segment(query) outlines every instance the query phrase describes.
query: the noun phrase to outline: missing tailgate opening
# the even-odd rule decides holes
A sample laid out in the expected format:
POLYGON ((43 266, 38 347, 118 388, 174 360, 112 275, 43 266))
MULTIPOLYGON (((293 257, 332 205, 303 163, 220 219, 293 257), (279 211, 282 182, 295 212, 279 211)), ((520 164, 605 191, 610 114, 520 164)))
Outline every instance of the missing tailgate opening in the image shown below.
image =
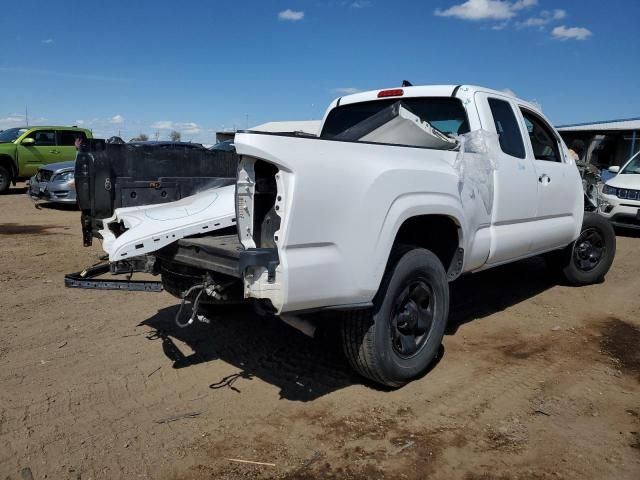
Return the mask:
POLYGON ((262 161, 255 162, 255 183, 254 216, 254 240, 258 248, 275 248, 274 233, 280 229, 280 216, 277 214, 275 205, 277 196, 277 189, 276 176, 278 169, 275 165, 262 161))

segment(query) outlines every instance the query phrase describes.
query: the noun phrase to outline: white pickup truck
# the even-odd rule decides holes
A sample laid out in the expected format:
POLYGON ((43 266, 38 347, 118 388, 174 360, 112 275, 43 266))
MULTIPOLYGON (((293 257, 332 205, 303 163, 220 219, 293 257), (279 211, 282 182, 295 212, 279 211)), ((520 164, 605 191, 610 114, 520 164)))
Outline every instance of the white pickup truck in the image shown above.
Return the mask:
POLYGON ((352 366, 363 375, 381 384, 398 387, 423 373, 435 357, 443 337, 449 309, 449 283, 460 276, 543 253, 572 285, 602 281, 615 256, 615 235, 607 220, 586 211, 581 179, 561 138, 536 106, 499 91, 471 86, 413 86, 359 93, 336 99, 328 108, 318 136, 241 131, 234 136, 239 161, 236 185, 201 192, 173 203, 118 209, 103 224, 104 245, 113 264, 151 258, 167 290, 180 298, 217 303, 249 299, 263 311, 275 314, 306 332, 313 332, 316 312, 330 309, 340 312, 344 350, 352 366))

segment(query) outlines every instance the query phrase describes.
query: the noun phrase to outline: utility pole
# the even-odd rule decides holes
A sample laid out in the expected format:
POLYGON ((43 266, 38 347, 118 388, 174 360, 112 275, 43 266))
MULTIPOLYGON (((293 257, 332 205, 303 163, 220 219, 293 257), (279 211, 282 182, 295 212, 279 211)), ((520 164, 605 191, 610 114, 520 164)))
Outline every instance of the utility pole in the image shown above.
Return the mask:
POLYGON ((249 115, 250 114, 246 113, 246 128, 248 131, 249 127, 249 115))
POLYGON ((28 109, 28 106, 25 106, 25 117, 26 125, 28 128, 29 124, 28 109))

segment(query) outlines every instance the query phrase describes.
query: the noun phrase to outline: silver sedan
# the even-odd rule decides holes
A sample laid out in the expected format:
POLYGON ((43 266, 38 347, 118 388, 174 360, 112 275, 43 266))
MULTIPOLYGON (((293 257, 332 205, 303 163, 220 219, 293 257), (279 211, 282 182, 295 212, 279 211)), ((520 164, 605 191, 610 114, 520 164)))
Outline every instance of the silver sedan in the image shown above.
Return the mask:
POLYGON ((67 161, 42 166, 30 180, 27 194, 34 200, 42 200, 56 203, 69 204, 76 204, 76 195, 74 175, 75 165, 75 161, 67 161))

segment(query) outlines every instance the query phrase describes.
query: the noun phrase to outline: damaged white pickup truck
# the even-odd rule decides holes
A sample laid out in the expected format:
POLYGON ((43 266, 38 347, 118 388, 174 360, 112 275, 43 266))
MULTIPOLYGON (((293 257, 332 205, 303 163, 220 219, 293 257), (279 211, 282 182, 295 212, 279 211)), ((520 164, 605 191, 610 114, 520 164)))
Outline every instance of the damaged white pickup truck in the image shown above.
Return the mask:
MULTIPOLYGON (((340 312, 342 341, 347 358, 359 373, 381 384, 397 387, 424 373, 435 357, 443 337, 449 309, 449 283, 462 275, 543 253, 571 284, 587 284, 603 280, 615 256, 615 235, 607 221, 587 211, 579 173, 559 135, 535 106, 501 92, 470 86, 414 86, 360 93, 336 99, 328 108, 318 136, 283 133, 237 132, 234 143, 239 160, 235 187, 210 188, 172 203, 115 209, 109 218, 96 220, 96 211, 82 205, 85 230, 103 239, 113 274, 142 269, 161 274, 165 290, 194 302, 194 320, 199 302, 220 303, 251 300, 262 311, 275 314, 309 334, 313 332, 318 312, 329 309, 340 312)), ((87 274, 68 278, 69 286, 90 286, 87 274)), ((92 152, 76 167, 90 177, 92 152)))

